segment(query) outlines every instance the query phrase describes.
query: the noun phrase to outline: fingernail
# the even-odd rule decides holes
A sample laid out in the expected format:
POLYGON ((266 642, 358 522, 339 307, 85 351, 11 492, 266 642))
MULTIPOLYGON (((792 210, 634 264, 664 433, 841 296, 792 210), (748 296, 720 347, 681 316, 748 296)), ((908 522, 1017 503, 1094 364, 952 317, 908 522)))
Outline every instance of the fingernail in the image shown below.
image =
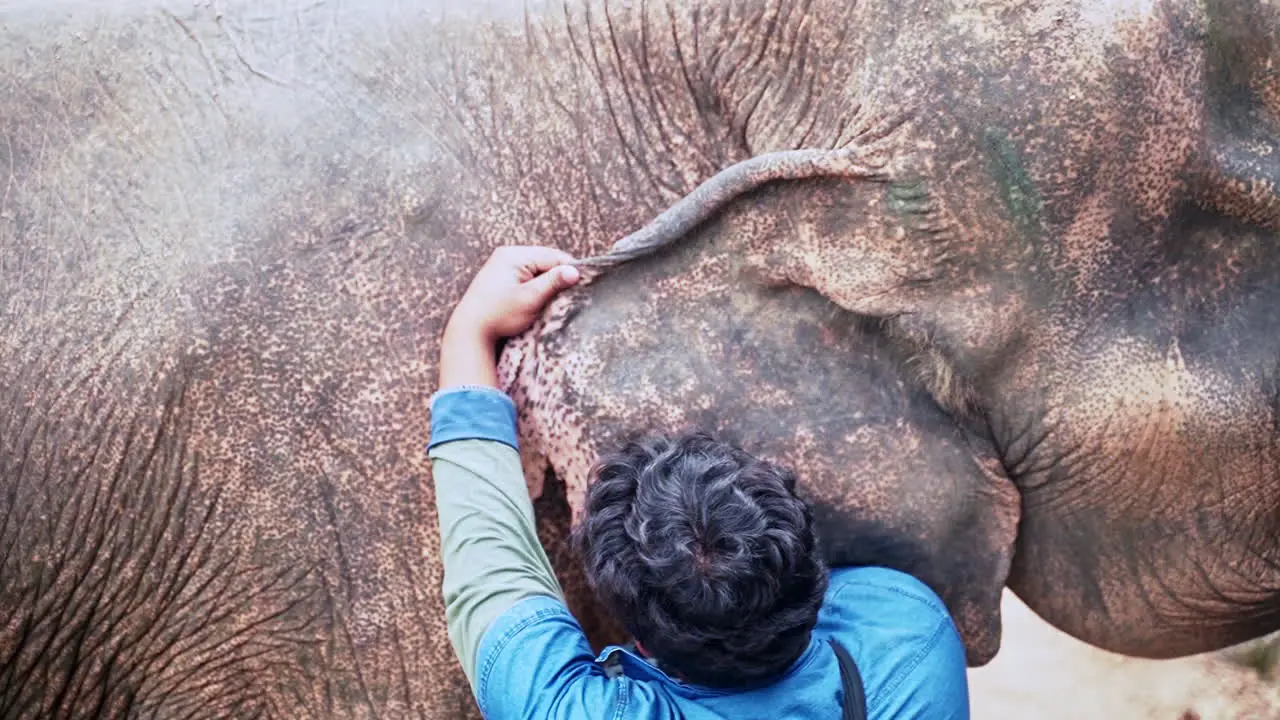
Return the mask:
POLYGON ((561 272, 562 279, 567 283, 572 284, 577 282, 580 278, 580 272, 576 267, 570 266, 564 266, 561 272))

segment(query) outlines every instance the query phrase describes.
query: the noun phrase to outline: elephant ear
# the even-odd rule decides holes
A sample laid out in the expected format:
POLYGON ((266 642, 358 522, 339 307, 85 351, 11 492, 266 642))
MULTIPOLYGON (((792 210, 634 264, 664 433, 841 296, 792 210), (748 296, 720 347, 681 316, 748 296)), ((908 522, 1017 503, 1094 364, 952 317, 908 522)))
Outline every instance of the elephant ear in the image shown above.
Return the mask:
MULTIPOLYGON (((665 232, 686 232, 680 243, 625 245, 614 259, 587 264, 613 268, 557 299, 537 326, 509 343, 502 356, 502 380, 520 407, 521 441, 532 488, 541 482, 548 468, 565 484, 568 503, 578 511, 596 455, 625 438, 695 426, 741 444, 746 450, 793 467, 800 477, 800 492, 812 504, 825 553, 834 565, 885 565, 913 574, 935 590, 945 602, 965 642, 970 665, 986 664, 998 650, 1001 632, 1000 601, 1011 561, 1019 514, 1019 497, 989 447, 904 372, 905 362, 878 327, 812 289, 778 284, 734 262, 734 250, 718 239, 737 234, 732 224, 703 223, 714 215, 701 208, 690 218, 667 223, 665 232)), ((733 199, 722 192, 704 191, 701 198, 718 197, 722 209, 733 199)), ((754 180, 728 182, 740 192, 760 185, 754 180)), ((631 237, 662 236, 649 229, 631 237)))
POLYGON ((585 278, 576 288, 563 292, 551 302, 537 321, 523 333, 505 341, 500 354, 497 372, 499 384, 517 406, 518 441, 525 478, 532 500, 541 498, 548 473, 552 472, 564 486, 573 525, 579 521, 589 472, 599 452, 597 445, 588 434, 586 413, 566 394, 571 380, 579 369, 564 361, 564 326, 587 299, 582 290, 595 278, 585 278))

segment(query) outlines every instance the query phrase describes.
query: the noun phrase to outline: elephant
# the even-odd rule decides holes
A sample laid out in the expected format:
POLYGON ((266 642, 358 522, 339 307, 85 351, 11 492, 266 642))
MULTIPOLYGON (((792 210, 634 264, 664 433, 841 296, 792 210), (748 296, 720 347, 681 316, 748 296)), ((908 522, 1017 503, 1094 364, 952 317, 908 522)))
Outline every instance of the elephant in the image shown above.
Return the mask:
POLYGON ((1280 491, 1276 439, 1280 421, 1275 117, 1280 102, 1271 68, 1279 16, 1268 0, 1193 3, 1186 0, 895 0, 878 4, 801 0, 328 1, 16 0, 0 9, 4 79, 0 188, 0 717, 478 717, 444 631, 433 488, 425 452, 438 337, 449 309, 490 250, 504 244, 551 244, 581 257, 589 279, 502 351, 502 378, 520 409, 522 455, 544 542, 577 615, 597 646, 621 636, 586 588, 567 541, 596 452, 630 435, 695 423, 796 468, 833 563, 883 563, 916 573, 948 603, 975 666, 1000 647, 999 595, 1006 584, 1054 626, 1101 648, 1163 658, 1218 648, 1280 627, 1280 491))

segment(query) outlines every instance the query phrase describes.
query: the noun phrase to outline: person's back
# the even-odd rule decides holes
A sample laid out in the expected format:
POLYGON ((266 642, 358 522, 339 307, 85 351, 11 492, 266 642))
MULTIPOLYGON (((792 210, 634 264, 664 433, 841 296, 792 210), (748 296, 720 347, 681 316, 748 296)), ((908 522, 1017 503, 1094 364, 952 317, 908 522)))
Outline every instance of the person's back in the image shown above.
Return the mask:
POLYGON ((832 589, 838 600, 825 604, 810 645, 791 670, 774 682, 750 690, 732 691, 694 686, 677 681, 633 652, 612 646, 594 658, 579 639, 580 629, 549 597, 533 599, 521 610, 533 614, 544 612, 543 624, 557 624, 500 642, 506 630, 523 620, 522 612, 512 613, 481 651, 489 671, 478 679, 477 694, 487 718, 684 718, 688 720, 764 720, 840 718, 844 699, 836 657, 825 639, 834 638, 846 646, 857 663, 866 690, 866 716, 871 720, 907 718, 968 718, 963 648, 938 598, 929 589, 905 574, 880 568, 833 570, 832 589), (567 683, 562 669, 577 665, 580 673, 567 683))
POLYGON ((587 516, 577 532, 589 575, 601 598, 639 640, 639 652, 612 646, 593 659, 579 628, 555 598, 528 599, 494 624, 481 647, 476 689, 487 718, 634 718, 679 717, 695 720, 726 718, 839 718, 844 698, 836 655, 828 640, 834 639, 852 654, 865 686, 868 718, 968 717, 963 645, 943 605, 933 592, 909 575, 881 568, 836 569, 828 576, 817 553, 807 506, 794 495, 791 474, 702 435, 653 439, 630 446, 601 464, 588 497, 587 516), (541 619, 515 631, 533 616, 541 619))
POLYGON ((596 657, 569 610, 536 534, 516 444, 515 406, 494 385, 492 341, 504 332, 517 331, 536 308, 530 285, 547 297, 558 288, 544 276, 511 283, 543 262, 532 259, 505 268, 496 256, 473 284, 497 286, 451 320, 451 329, 465 315, 467 328, 447 331, 441 366, 441 390, 433 400, 431 446, 445 566, 444 591, 451 638, 486 718, 650 718, 799 720, 843 717, 851 676, 860 677, 869 718, 968 718, 964 650, 956 630, 939 598, 909 575, 882 568, 841 569, 828 573, 818 549, 809 508, 795 493, 792 473, 704 435, 652 438, 629 446, 599 463, 576 538, 590 582, 603 603, 636 639, 635 651, 612 646, 596 657), (836 660, 841 650, 853 658, 853 665, 836 660))

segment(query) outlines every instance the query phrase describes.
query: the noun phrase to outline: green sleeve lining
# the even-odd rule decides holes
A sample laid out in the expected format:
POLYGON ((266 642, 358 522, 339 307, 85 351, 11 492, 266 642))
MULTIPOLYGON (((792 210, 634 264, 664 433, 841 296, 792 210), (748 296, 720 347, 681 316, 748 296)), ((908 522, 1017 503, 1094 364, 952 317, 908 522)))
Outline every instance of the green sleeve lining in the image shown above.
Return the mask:
POLYGON ((438 513, 444 574, 443 588, 449 639, 474 690, 478 650, 484 634, 495 619, 524 599, 545 594, 563 600, 563 592, 537 536, 534 515, 518 453, 508 445, 493 440, 460 440, 437 445, 430 452, 438 513))

